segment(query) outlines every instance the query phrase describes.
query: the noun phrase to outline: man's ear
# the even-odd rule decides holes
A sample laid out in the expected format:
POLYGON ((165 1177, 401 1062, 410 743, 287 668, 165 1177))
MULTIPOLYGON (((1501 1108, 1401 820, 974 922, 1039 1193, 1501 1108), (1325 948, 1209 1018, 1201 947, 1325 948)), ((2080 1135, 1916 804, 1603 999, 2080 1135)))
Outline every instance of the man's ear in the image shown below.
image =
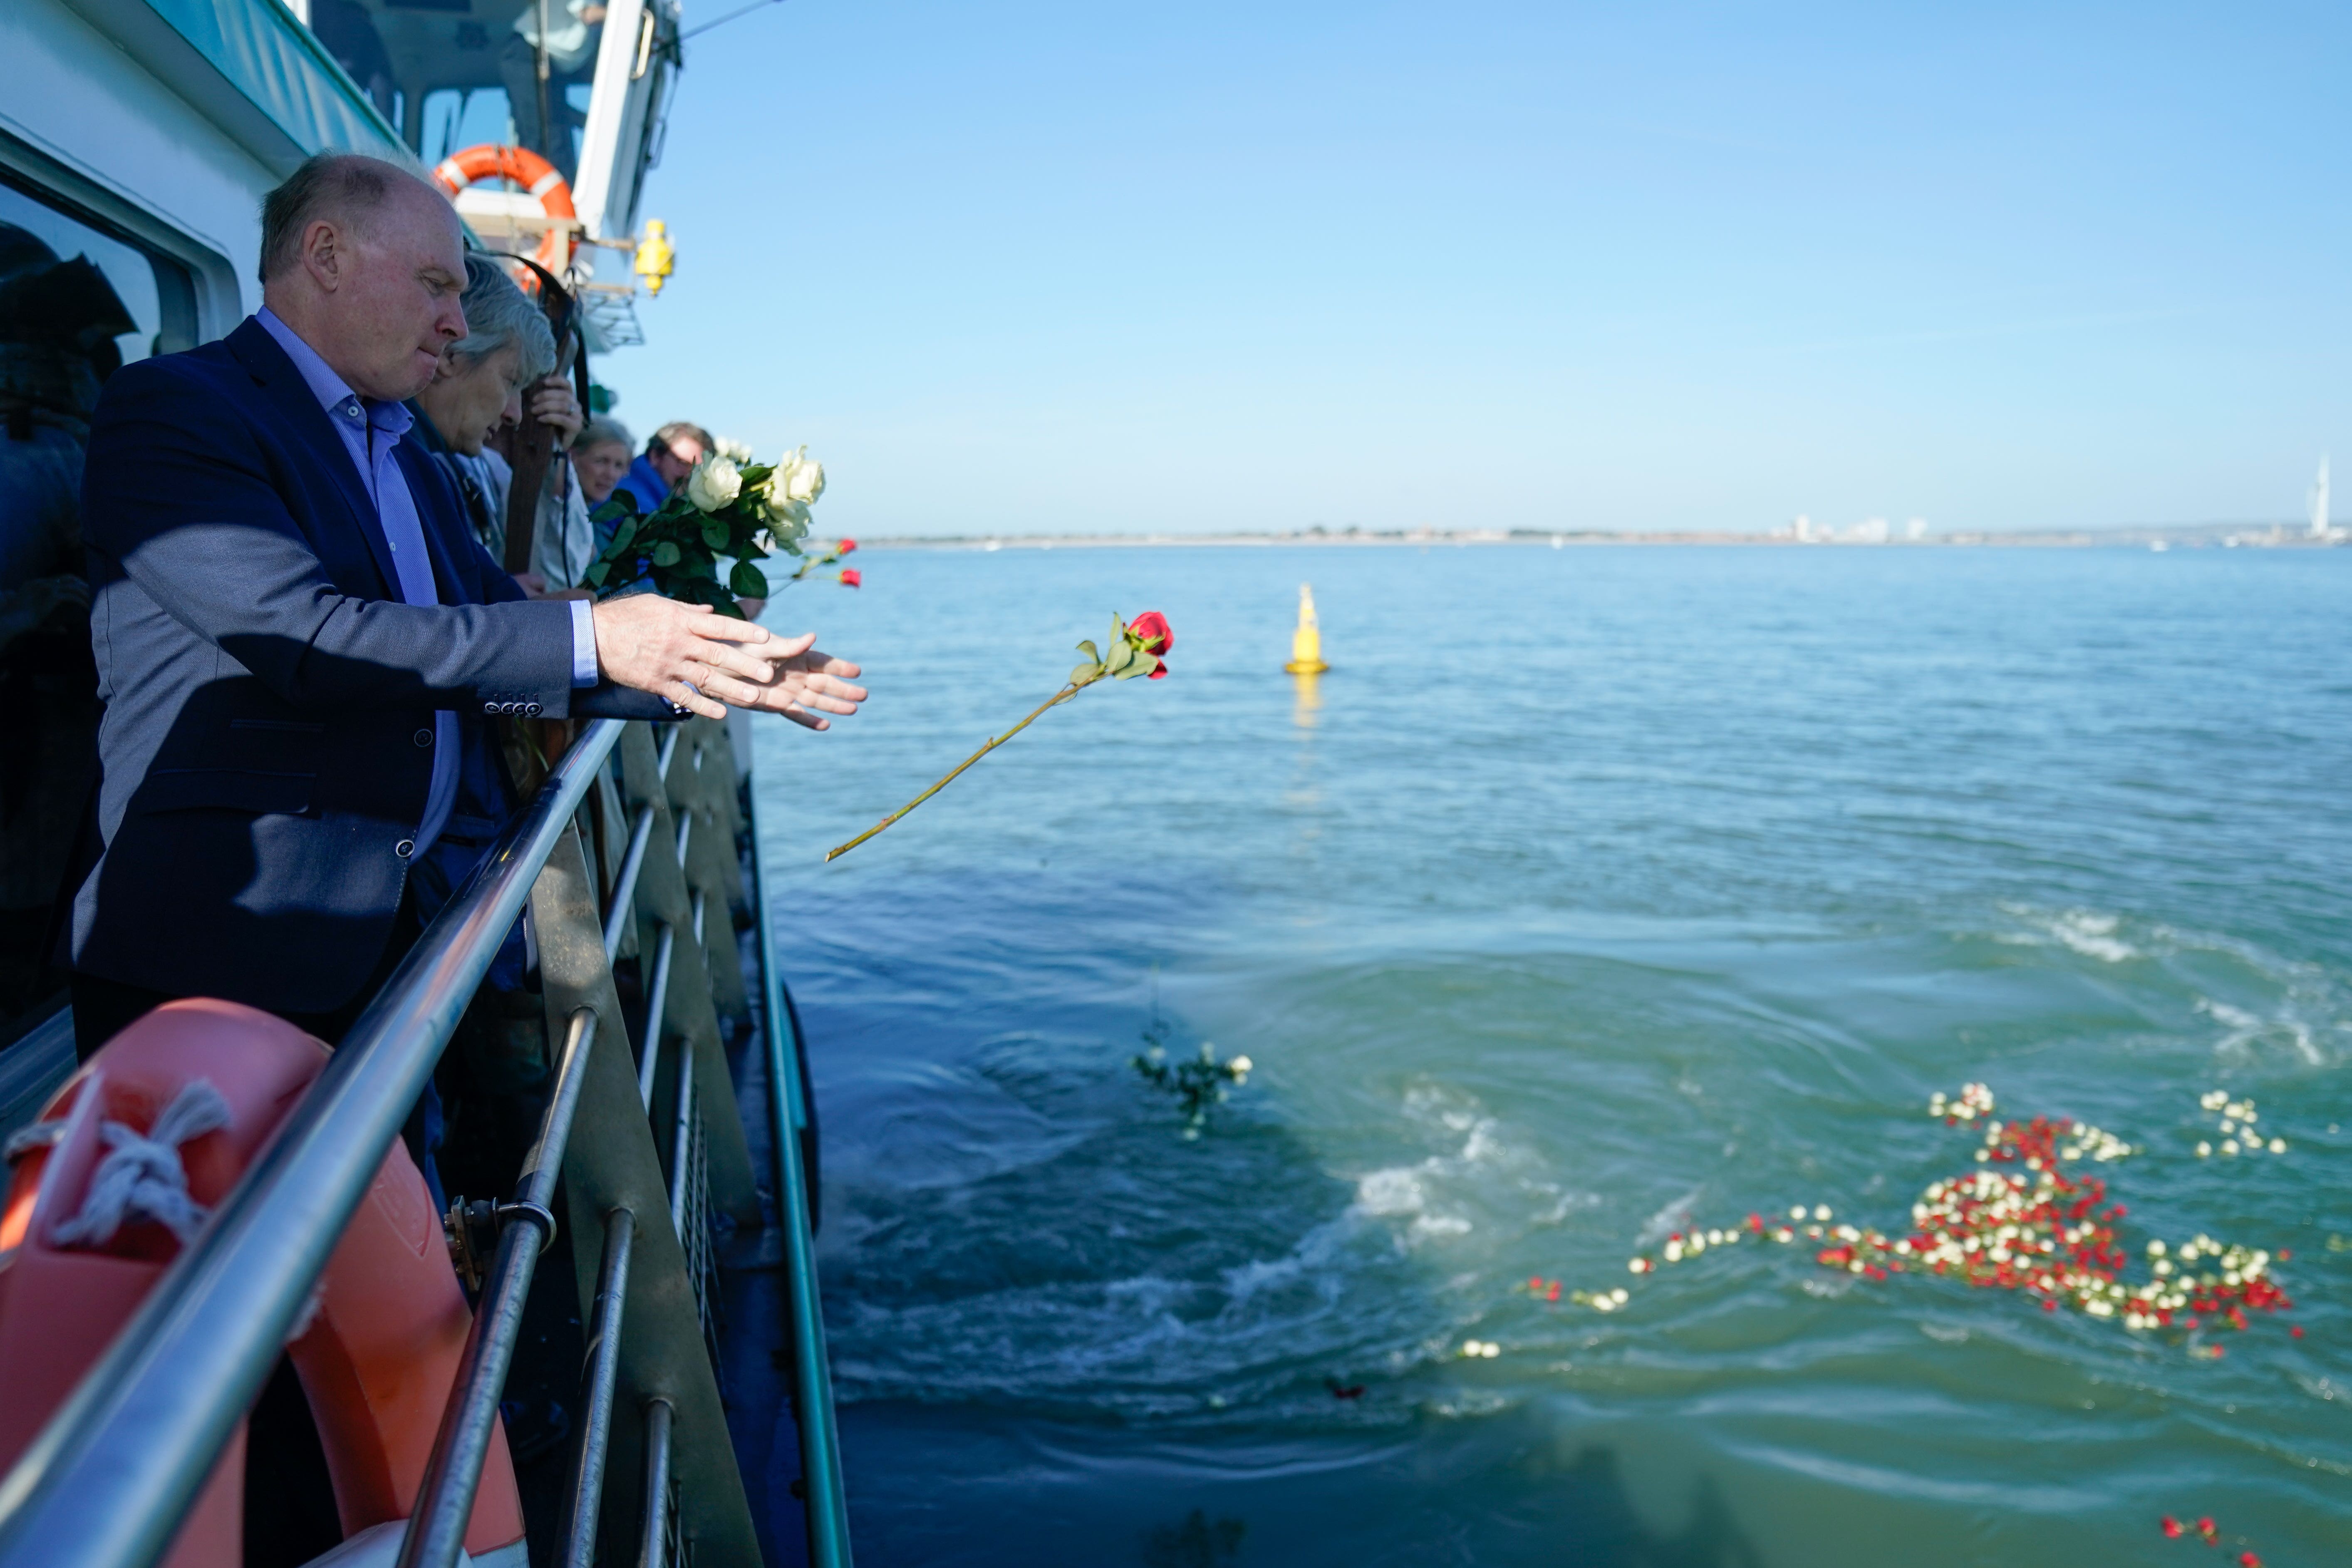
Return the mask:
POLYGON ((308 226, 303 233, 300 255, 301 263, 322 290, 332 292, 338 289, 349 260, 342 237, 334 223, 320 218, 308 226))

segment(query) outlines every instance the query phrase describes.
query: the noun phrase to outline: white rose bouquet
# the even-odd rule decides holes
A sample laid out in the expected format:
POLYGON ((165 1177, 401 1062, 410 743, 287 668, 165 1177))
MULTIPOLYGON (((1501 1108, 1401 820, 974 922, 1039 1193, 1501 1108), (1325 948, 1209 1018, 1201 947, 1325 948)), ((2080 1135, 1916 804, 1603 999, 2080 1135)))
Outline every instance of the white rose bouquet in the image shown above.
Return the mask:
POLYGON ((811 507, 824 491, 824 470, 801 447, 769 466, 748 463, 722 449, 698 464, 680 490, 650 513, 638 515, 635 499, 620 489, 593 516, 614 526, 611 542, 586 574, 588 584, 605 596, 646 582, 667 597, 709 605, 723 614, 740 616, 735 599, 766 597, 770 581, 757 563, 777 549, 798 556, 811 524, 811 507), (719 575, 719 562, 734 562, 723 584, 719 575))

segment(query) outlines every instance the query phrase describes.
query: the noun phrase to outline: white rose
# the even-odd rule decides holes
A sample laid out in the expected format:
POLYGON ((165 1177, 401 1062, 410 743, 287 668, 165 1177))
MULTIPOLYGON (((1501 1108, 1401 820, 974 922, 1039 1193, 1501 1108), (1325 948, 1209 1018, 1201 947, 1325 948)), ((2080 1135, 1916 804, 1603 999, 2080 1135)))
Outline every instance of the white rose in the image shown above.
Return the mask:
POLYGON ((804 447, 786 453, 778 459, 768 483, 768 492, 772 504, 781 508, 792 503, 805 505, 818 500, 824 491, 824 479, 822 465, 809 459, 804 447))
POLYGON ((709 457, 695 468, 688 481, 687 493, 691 502, 704 512, 716 512, 733 503, 740 493, 742 483, 738 465, 726 456, 709 457))
POLYGON ((714 438, 715 448, 718 454, 730 459, 739 466, 749 465, 753 459, 753 452, 748 445, 722 437, 714 438))
POLYGON ((825 481, 822 463, 803 458, 796 461, 791 472, 786 492, 789 499, 804 503, 813 503, 822 497, 825 481))

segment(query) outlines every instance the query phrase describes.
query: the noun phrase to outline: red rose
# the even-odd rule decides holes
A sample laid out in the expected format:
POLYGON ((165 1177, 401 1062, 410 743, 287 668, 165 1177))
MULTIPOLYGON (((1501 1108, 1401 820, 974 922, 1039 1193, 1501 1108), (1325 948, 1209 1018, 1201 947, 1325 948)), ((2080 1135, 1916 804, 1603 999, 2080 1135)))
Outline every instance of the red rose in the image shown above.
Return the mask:
MULTIPOLYGON (((1129 634, 1138 639, 1143 651, 1163 658, 1173 646, 1173 630, 1163 615, 1156 611, 1148 611, 1138 616, 1129 626, 1129 634)), ((1164 678, 1168 674, 1164 662, 1150 672, 1149 679, 1157 679, 1164 678)))
POLYGON ((857 548, 856 541, 845 538, 839 542, 835 552, 836 555, 845 555, 854 552, 857 548))
POLYGON ((845 569, 837 574, 838 580, 845 585, 854 589, 860 587, 862 581, 862 574, 856 569, 845 569))
POLYGON ((2183 1529, 2179 1521, 2171 1516, 2168 1515, 2160 1520, 2160 1528, 2164 1535, 2168 1539, 2178 1539, 2183 1534, 2183 1529))
POLYGON ((1139 640, 1143 650, 1158 656, 1170 651, 1174 644, 1172 629, 1163 615, 1156 610, 1139 615, 1129 626, 1129 630, 1139 640))

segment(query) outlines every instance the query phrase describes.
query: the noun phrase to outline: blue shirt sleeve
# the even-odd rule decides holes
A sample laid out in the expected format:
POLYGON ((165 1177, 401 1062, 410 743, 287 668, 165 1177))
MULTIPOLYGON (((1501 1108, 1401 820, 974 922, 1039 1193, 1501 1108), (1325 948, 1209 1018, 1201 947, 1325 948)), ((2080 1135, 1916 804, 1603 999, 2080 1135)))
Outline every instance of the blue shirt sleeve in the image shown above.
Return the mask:
POLYGON ((592 687, 597 684, 601 676, 593 628, 592 602, 583 598, 568 601, 572 612, 572 684, 575 689, 592 687))

